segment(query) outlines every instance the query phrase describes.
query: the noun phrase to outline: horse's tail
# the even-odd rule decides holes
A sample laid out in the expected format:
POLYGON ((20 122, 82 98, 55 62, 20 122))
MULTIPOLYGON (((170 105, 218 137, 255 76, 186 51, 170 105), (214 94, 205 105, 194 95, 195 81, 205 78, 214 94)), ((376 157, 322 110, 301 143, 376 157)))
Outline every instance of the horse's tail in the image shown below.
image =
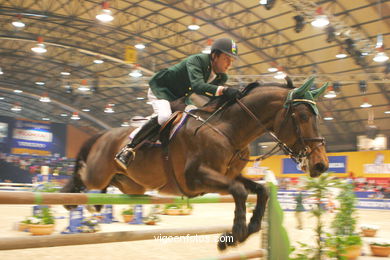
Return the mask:
MULTIPOLYGON (((70 179, 64 186, 60 191, 60 192, 69 193, 78 193, 82 192, 86 188, 81 179, 79 172, 80 169, 84 166, 87 159, 89 153, 93 145, 105 132, 101 132, 101 133, 95 135, 88 139, 83 145, 77 155, 74 170, 71 178, 70 179)), ((73 208, 76 206, 69 206, 65 208, 73 208)))

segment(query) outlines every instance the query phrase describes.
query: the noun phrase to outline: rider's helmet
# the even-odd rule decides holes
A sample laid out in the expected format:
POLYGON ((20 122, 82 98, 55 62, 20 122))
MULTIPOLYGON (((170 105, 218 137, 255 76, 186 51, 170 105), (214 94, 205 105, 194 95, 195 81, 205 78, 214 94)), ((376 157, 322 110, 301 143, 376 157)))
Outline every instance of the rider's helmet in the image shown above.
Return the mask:
POLYGON ((237 45, 234 40, 227 38, 223 38, 216 40, 212 45, 211 49, 211 53, 216 52, 214 51, 218 50, 233 57, 238 57, 238 50, 237 45))

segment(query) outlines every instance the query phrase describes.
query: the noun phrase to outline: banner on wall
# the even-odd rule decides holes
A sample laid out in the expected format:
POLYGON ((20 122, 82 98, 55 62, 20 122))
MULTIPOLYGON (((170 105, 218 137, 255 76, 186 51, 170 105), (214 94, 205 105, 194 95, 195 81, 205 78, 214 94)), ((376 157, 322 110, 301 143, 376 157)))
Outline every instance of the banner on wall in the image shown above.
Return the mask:
POLYGON ((374 161, 372 163, 368 164, 364 164, 364 174, 390 174, 390 165, 389 163, 385 163, 385 154, 380 152, 378 152, 375 157, 374 161))
POLYGON ((15 120, 15 127, 13 131, 11 147, 11 153, 18 154, 26 154, 47 155, 51 155, 53 136, 50 124, 19 120, 15 120))
MULTIPOLYGON (((347 156, 328 156, 329 162, 329 167, 328 172, 341 173, 346 173, 347 171, 347 156)), ((283 174, 302 174, 305 172, 301 171, 301 170, 299 165, 295 163, 292 159, 288 158, 284 158, 283 161, 283 174)))
POLYGON ((0 122, 0 141, 1 143, 5 142, 6 139, 8 135, 8 124, 3 122, 0 122))

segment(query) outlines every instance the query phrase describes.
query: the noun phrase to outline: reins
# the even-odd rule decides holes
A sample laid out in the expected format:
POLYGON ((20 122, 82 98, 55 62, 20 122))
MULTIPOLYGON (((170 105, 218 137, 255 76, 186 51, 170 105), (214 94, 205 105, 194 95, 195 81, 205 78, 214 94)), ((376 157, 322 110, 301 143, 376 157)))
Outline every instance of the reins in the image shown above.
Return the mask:
MULTIPOLYGON (((292 118, 296 133, 298 137, 296 143, 292 146, 295 146, 299 140, 304 148, 304 150, 296 153, 276 136, 273 132, 268 130, 256 115, 238 99, 236 101, 239 105, 248 115, 254 119, 257 124, 265 130, 274 140, 277 143, 270 151, 263 155, 258 156, 256 159, 248 159, 240 157, 240 159, 245 161, 252 162, 256 162, 265 159, 281 150, 298 164, 301 163, 302 159, 306 158, 312 154, 316 149, 325 144, 325 140, 323 137, 319 137, 309 138, 303 137, 300 129, 295 117, 295 113, 292 111, 292 118), (313 149, 309 150, 307 145, 305 145, 305 142, 321 142, 313 149)), ((316 105, 315 101, 306 99, 292 99, 288 104, 287 111, 287 115, 290 113, 293 103, 296 102, 310 103, 316 105)), ((287 122, 287 116, 285 116, 280 128, 283 129, 284 124, 287 122)))
MULTIPOLYGON (((263 160, 275 154, 281 150, 298 164, 302 162, 303 159, 309 156, 317 149, 323 145, 325 145, 325 139, 322 137, 315 137, 311 138, 303 137, 301 130, 297 122, 296 117, 294 112, 292 111, 292 106, 294 102, 299 102, 316 105, 315 101, 307 99, 293 99, 285 103, 288 105, 286 115, 282 123, 280 128, 282 129, 288 120, 288 113, 289 115, 291 110, 291 115, 293 123, 297 137, 297 141, 294 143, 293 147, 299 143, 305 148, 296 153, 287 145, 276 136, 274 132, 268 130, 258 117, 239 99, 234 99, 239 106, 244 111, 255 121, 257 125, 263 129, 265 133, 269 134, 276 144, 271 150, 264 154, 259 156, 254 159, 247 159, 242 157, 241 154, 242 150, 237 150, 236 154, 239 154, 239 159, 244 161, 251 162, 255 162, 263 160), (312 149, 305 144, 308 142, 320 142, 312 149)), ((231 101, 228 100, 224 103, 214 112, 206 119, 203 119, 198 116, 188 112, 189 115, 202 122, 202 124, 196 128, 194 135, 196 135, 198 131, 202 126, 206 125, 221 135, 225 136, 228 140, 230 144, 233 144, 231 138, 219 129, 208 123, 214 116, 225 108, 231 101)))
POLYGON ((236 99, 236 101, 243 110, 262 128, 265 132, 271 136, 273 140, 277 143, 272 149, 263 155, 258 156, 256 159, 250 159, 242 158, 240 155, 240 160, 246 161, 249 162, 255 162, 263 160, 276 153, 281 150, 282 150, 287 154, 292 155, 293 151, 283 142, 272 132, 268 130, 257 116, 244 104, 238 99, 236 99))

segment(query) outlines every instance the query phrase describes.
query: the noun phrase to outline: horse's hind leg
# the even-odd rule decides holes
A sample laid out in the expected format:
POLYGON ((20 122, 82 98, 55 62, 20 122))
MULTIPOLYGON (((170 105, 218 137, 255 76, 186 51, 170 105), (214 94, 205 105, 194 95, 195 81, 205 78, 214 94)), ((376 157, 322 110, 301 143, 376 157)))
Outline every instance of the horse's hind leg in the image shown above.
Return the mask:
POLYGON ((246 214, 246 206, 245 204, 248 194, 246 189, 242 183, 234 180, 230 180, 224 176, 213 170, 206 167, 201 166, 198 170, 201 174, 200 180, 202 184, 202 188, 207 192, 212 192, 229 193, 233 196, 235 203, 235 207, 234 222, 231 234, 227 233, 221 235, 218 245, 219 249, 222 250, 226 249, 227 246, 235 245, 239 242, 243 242, 247 237, 246 214))
POLYGON ((248 226, 248 236, 254 233, 259 231, 261 228, 261 221, 264 215, 265 210, 268 197, 267 191, 263 185, 241 176, 240 176, 236 178, 236 180, 244 184, 245 188, 249 190, 251 192, 256 194, 257 196, 257 202, 248 226))

